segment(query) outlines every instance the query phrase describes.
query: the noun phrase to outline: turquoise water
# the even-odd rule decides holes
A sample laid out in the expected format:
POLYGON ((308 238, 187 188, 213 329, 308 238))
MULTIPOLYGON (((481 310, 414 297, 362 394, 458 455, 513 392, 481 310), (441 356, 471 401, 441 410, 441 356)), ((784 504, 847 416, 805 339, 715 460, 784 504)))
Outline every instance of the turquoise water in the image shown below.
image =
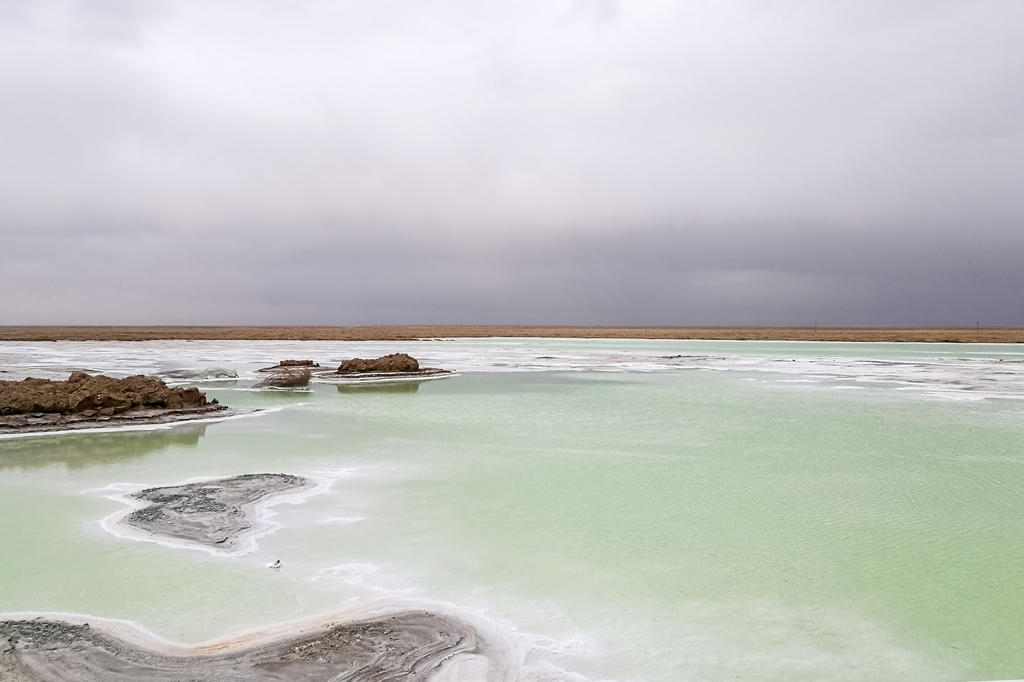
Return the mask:
POLYGON ((998 679, 1024 676, 1024 495, 1024 348, 1017 346, 534 340, 385 344, 230 342, 111 344, 7 344, 0 348, 0 368, 84 368, 122 374, 185 367, 228 366, 239 370, 239 381, 203 384, 207 393, 232 406, 275 408, 258 416, 159 430, 0 439, 0 611, 58 611, 130 620, 169 640, 192 642, 327 612, 421 605, 461 614, 513 649, 522 680, 769 680, 998 679), (280 470, 327 480, 327 492, 272 509, 275 530, 242 557, 120 538, 100 523, 124 507, 115 497, 119 484, 164 485, 195 477, 280 470), (455 378, 386 388, 315 385, 311 392, 249 392, 255 367, 290 356, 337 360, 405 349, 432 364, 461 370, 455 378), (277 557, 285 564, 279 573, 263 567, 277 557))

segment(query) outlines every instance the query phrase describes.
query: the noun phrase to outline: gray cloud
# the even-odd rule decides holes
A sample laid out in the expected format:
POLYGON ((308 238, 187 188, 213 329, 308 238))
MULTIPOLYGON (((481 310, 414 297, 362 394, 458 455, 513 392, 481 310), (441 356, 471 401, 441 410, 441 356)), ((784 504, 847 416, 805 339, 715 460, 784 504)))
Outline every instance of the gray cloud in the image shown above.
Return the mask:
POLYGON ((74 1, 0 2, 0 323, 277 323, 472 322, 676 324, 1024 324, 1020 254, 1024 252, 1024 88, 1024 4, 1006 1, 817 2, 566 3, 326 3, 74 1))

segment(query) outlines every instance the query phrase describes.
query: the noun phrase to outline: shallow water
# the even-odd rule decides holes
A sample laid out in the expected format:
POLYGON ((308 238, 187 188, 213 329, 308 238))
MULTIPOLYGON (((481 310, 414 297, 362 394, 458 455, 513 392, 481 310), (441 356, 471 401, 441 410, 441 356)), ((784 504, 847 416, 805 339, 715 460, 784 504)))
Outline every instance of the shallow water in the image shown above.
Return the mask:
POLYGON ((0 367, 10 375, 76 368, 120 374, 224 366, 239 370, 238 382, 203 382, 204 391, 231 406, 276 408, 259 416, 156 430, 0 439, 0 611, 60 611, 131 620, 170 640, 194 642, 289 619, 382 606, 426 606, 460 614, 515 646, 522 680, 640 680, 999 679, 1024 675, 1024 495, 1024 346, 505 339, 385 343, 289 342, 8 343, 0 345, 0 367), (233 556, 121 537, 100 523, 125 507, 115 498, 127 484, 164 485, 192 478, 265 471, 301 474, 324 480, 324 492, 270 508, 269 530, 248 554, 233 556), (451 379, 383 387, 315 385, 310 392, 252 392, 253 369, 287 358, 314 358, 325 363, 400 350, 461 373, 451 379), (263 567, 278 557, 285 565, 279 572, 263 567))

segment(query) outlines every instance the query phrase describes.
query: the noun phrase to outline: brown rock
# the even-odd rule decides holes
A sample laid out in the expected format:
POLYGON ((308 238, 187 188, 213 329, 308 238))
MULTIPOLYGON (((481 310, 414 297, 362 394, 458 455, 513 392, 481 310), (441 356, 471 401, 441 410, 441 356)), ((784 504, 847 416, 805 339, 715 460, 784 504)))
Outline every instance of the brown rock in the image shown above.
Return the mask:
POLYGON ((265 373, 270 372, 289 371, 289 370, 305 368, 312 370, 314 368, 319 368, 320 365, 311 360, 281 360, 277 365, 262 368, 256 371, 265 373))
POLYGON ((193 408, 215 403, 216 401, 207 402, 205 395, 195 388, 170 388, 158 379, 141 375, 118 379, 101 375, 91 376, 82 372, 74 372, 67 381, 54 381, 43 379, 28 378, 21 381, 0 381, 0 415, 43 413, 73 413, 111 415, 144 408, 159 408, 172 409, 193 408))
POLYGON ((339 373, 345 374, 389 372, 416 372, 420 369, 418 361, 405 353, 396 353, 373 359, 367 359, 355 358, 342 362, 338 369, 339 373))

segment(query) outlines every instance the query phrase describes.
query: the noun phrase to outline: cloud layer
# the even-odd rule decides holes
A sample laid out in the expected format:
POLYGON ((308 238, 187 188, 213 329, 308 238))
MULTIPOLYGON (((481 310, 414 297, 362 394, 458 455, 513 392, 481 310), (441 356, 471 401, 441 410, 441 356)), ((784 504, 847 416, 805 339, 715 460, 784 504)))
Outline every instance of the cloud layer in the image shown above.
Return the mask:
POLYGON ((193 3, 152 0, 0 0, 0 323, 281 323, 880 324, 1024 324, 1024 199, 1024 5, 1014 0, 852 1, 545 2, 256 2, 193 3))

